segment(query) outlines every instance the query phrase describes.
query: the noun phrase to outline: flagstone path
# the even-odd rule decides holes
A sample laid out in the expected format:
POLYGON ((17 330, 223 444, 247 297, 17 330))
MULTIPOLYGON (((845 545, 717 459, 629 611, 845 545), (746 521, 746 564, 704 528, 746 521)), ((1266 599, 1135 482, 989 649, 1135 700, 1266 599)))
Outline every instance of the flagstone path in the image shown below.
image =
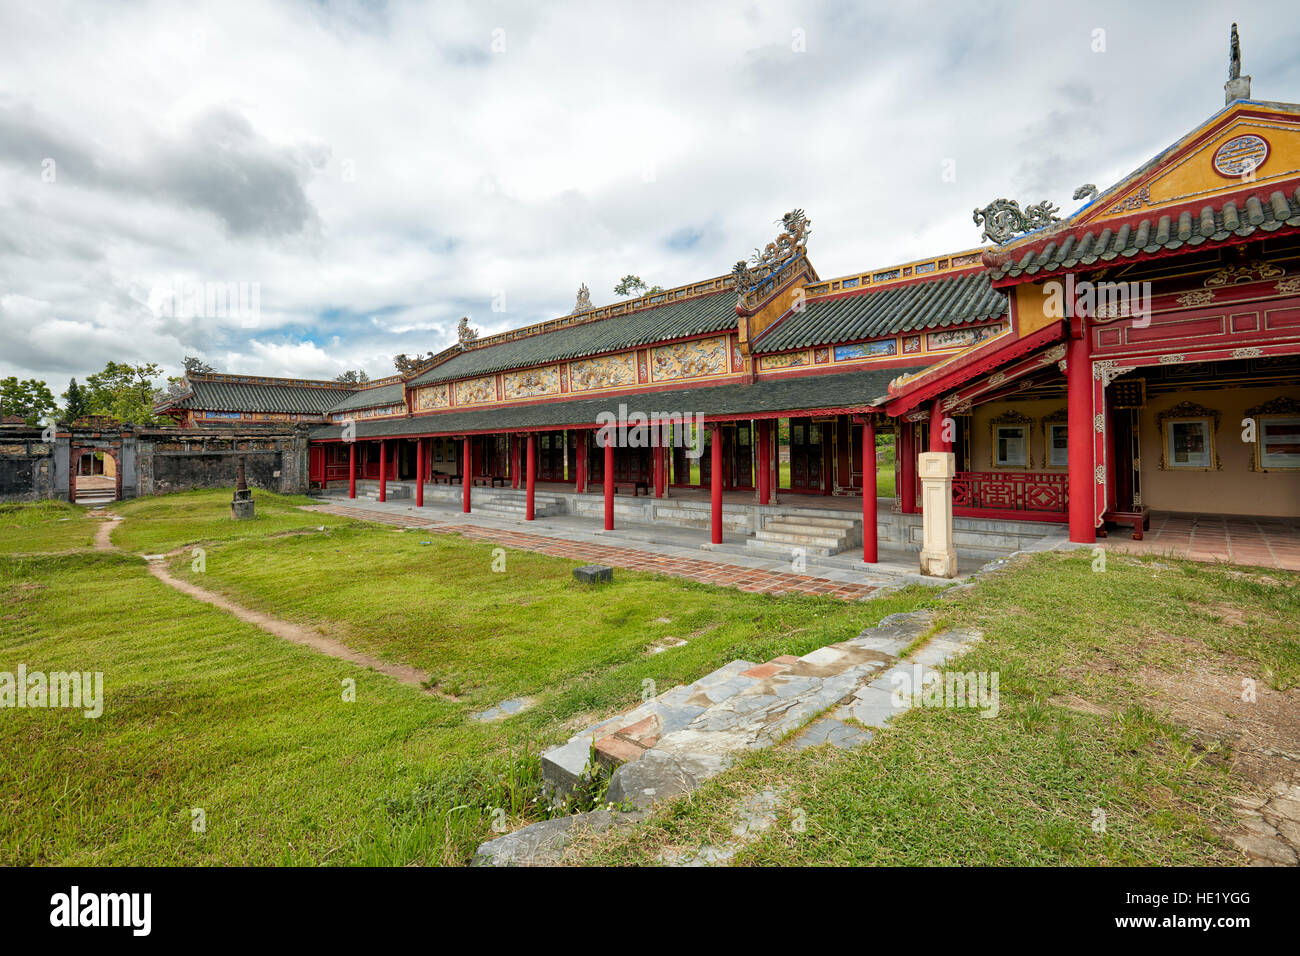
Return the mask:
MULTIPOLYGON (((893 614, 849 641, 824 646, 798 658, 786 655, 761 664, 736 659, 689 685, 677 686, 625 713, 589 726, 542 756, 542 775, 548 795, 558 802, 583 786, 593 773, 592 758, 612 773, 605 799, 624 810, 602 810, 544 821, 483 844, 475 856, 475 865, 531 865, 556 863, 576 834, 639 821, 653 804, 694 790, 745 752, 780 745, 801 749, 828 744, 845 750, 871 741, 872 732, 911 705, 905 694, 895 694, 903 677, 919 692, 916 682, 983 637, 976 631, 950 630, 928 638, 919 649, 900 660, 901 654, 934 628, 931 611, 893 614)), ((719 847, 669 862, 690 864, 726 862, 736 847, 719 847)))

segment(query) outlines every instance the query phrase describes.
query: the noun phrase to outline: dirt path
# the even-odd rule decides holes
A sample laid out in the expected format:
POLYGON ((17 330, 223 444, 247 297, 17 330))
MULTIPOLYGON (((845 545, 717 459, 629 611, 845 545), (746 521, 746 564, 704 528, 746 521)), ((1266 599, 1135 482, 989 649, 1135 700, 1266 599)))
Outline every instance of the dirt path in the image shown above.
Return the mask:
MULTIPOLYGON (((389 663, 354 650, 341 642, 323 635, 316 631, 245 607, 221 595, 177 578, 171 574, 162 560, 149 560, 148 569, 155 578, 194 599, 218 608, 279 638, 311 648, 326 655, 360 665, 391 677, 401 683, 417 687, 429 694, 451 700, 456 699, 423 686, 427 678, 427 673, 410 667, 389 663)), ((95 547, 99 550, 112 551, 117 549, 111 540, 111 532, 123 519, 107 514, 95 533, 95 547)))
POLYGON ((148 565, 150 573, 161 581, 184 594, 225 611, 273 635, 294 643, 306 646, 333 657, 367 667, 389 676, 402 683, 423 688, 427 674, 414 668, 389 663, 359 652, 336 640, 327 637, 316 631, 264 614, 238 604, 221 595, 177 578, 170 573, 163 561, 150 561, 148 565))
POLYGON ((123 520, 115 515, 106 515, 95 532, 94 545, 97 550, 104 550, 108 551, 115 550, 115 546, 111 543, 111 534, 115 527, 123 520))

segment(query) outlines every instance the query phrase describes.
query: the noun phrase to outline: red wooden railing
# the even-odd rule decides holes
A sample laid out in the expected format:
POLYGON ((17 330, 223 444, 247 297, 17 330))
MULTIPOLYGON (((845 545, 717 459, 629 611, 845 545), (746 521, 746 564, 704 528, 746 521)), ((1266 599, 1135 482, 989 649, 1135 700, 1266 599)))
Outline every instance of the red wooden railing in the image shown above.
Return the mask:
POLYGON ((1064 473, 1003 472, 958 472, 953 479, 953 512, 964 516, 1006 518, 1013 520, 1068 521, 1068 475, 1064 473))

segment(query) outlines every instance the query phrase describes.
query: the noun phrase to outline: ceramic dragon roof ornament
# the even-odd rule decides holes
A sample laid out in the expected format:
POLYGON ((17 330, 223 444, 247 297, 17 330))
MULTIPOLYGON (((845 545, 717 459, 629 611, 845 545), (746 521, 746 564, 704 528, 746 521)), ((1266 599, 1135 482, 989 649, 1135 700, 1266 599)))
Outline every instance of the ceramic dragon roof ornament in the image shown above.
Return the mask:
POLYGON ((578 290, 574 309, 571 314, 576 315, 591 311, 593 308, 588 287, 583 282, 578 290))
POLYGON ((465 349, 479 337, 477 330, 471 329, 469 326, 467 317, 462 317, 457 327, 458 343, 458 348, 465 349))
POLYGON ((1019 234, 1032 231, 1060 220, 1055 214, 1060 208, 1047 201, 1027 206, 1022 211, 1018 202, 1000 198, 985 207, 974 209, 973 216, 974 225, 985 227, 980 239, 986 239, 998 244, 1004 244, 1019 234))
POLYGON ((756 248, 748 263, 743 260, 737 261, 731 273, 735 280, 737 293, 742 297, 751 289, 765 281, 794 259, 806 253, 807 238, 810 234, 811 222, 802 209, 797 208, 785 214, 777 222, 783 226, 783 231, 776 239, 761 250, 756 248))

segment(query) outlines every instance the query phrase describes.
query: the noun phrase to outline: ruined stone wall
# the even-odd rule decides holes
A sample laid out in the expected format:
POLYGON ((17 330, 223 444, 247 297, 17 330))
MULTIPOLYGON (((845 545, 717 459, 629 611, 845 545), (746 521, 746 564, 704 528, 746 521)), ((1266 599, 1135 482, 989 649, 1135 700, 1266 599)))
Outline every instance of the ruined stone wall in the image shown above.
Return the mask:
POLYGON ((54 497, 54 443, 43 440, 40 429, 18 429, 6 428, 0 435, 0 502, 25 502, 54 497))
POLYGON ((238 457, 245 457, 247 482, 251 487, 286 493, 306 493, 308 486, 307 427, 298 426, 282 430, 253 432, 200 429, 144 429, 137 435, 136 476, 135 489, 137 494, 148 495, 203 488, 234 487, 238 457))

